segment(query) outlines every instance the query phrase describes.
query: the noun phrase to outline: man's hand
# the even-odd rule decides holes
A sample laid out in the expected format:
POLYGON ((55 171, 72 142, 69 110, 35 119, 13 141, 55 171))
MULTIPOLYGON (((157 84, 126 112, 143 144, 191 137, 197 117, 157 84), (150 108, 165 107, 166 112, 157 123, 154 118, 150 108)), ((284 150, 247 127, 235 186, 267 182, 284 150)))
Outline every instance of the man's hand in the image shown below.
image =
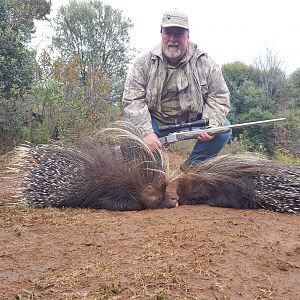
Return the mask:
POLYGON ((211 141, 214 137, 214 136, 207 134, 209 133, 203 132, 205 133, 202 133, 197 136, 197 140, 200 141, 211 141))
POLYGON ((156 134, 152 132, 143 138, 144 143, 148 146, 151 151, 155 151, 161 148, 162 146, 162 145, 156 134))

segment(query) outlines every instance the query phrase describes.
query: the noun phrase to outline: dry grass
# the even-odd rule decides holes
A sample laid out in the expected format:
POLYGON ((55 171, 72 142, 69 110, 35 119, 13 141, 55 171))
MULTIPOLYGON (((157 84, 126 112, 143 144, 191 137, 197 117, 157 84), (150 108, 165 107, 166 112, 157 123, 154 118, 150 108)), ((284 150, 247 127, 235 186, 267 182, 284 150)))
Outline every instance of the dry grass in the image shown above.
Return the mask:
MULTIPOLYGON (((246 211, 202 206, 198 206, 182 206, 172 209, 149 210, 138 212, 111 212, 103 210, 73 209, 38 209, 24 206, 11 208, 0 205, 0 280, 1 300, 16 299, 22 300, 51 299, 79 299, 88 300, 109 299, 184 300, 239 299, 260 300, 265 299, 280 300, 284 299, 295 300, 300 298, 299 278, 300 274, 300 217, 264 211, 246 211)), ((3 205, 11 195, 5 187, 7 183, 1 182, 0 200, 3 205)), ((170 166, 175 169, 184 158, 171 152, 170 166)))

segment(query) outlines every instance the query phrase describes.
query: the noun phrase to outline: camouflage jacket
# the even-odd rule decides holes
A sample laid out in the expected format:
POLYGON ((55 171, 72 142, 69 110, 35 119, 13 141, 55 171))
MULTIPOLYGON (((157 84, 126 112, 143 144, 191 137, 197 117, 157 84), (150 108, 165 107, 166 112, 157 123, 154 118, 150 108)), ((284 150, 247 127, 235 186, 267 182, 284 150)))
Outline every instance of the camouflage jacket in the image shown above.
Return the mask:
MULTIPOLYGON (((221 69, 207 54, 197 49, 197 45, 189 42, 187 57, 185 63, 181 64, 179 68, 177 80, 177 86, 179 93, 179 101, 182 113, 188 116, 188 120, 194 120, 198 113, 202 114, 202 118, 209 118, 210 126, 222 126, 230 109, 229 96, 229 91, 222 75, 221 69)), ((156 112, 161 112, 161 95, 166 75, 166 68, 163 60, 161 43, 157 47, 145 55, 136 60, 126 80, 123 96, 123 103, 127 121, 138 127, 144 136, 153 131, 151 123, 151 113, 156 112)))

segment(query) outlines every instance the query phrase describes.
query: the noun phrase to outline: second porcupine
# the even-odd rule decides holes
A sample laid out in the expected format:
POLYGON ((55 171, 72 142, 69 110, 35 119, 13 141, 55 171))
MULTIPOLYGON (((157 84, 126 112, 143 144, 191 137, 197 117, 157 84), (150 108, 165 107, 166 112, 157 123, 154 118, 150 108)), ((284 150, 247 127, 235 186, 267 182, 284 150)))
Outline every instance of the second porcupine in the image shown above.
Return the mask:
POLYGON ((99 208, 122 211, 133 210, 139 210, 151 208, 173 207, 177 204, 176 200, 170 198, 166 191, 167 183, 167 174, 159 168, 153 156, 143 146, 131 142, 131 146, 136 147, 134 159, 128 159, 116 153, 114 146, 89 143, 85 150, 55 146, 18 147, 17 156, 12 173, 19 174, 18 180, 23 181, 19 202, 41 207, 72 207, 99 208))
POLYGON ((224 155, 207 161, 197 167, 191 168, 180 177, 177 188, 177 193, 179 197, 179 204, 207 204, 213 206, 227 207, 245 209, 262 208, 279 212, 284 212, 300 214, 300 166, 287 164, 265 159, 259 158, 253 155, 224 155))

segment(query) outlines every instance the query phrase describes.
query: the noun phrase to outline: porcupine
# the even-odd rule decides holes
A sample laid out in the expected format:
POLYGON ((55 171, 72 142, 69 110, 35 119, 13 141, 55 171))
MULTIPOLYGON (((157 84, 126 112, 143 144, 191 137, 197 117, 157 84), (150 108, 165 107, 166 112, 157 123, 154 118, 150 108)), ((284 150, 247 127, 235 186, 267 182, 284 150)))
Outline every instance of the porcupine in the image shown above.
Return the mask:
MULTIPOLYGON (((17 161, 12 169, 12 173, 19 174, 19 180, 23 180, 20 203, 30 204, 41 207, 72 207, 93 208, 123 211, 132 210, 141 210, 151 208, 174 207, 177 203, 175 199, 170 198, 166 191, 167 183, 167 174, 158 166, 154 156, 137 137, 130 134, 130 144, 126 145, 131 148, 131 156, 116 153, 115 141, 104 142, 99 143, 90 139, 86 144, 85 149, 48 145, 43 145, 32 147, 20 146, 17 151, 17 161)), ((110 132, 114 137, 119 136, 128 138, 128 132, 115 129, 110 132)))
POLYGON ((207 204, 213 206, 247 209, 263 208, 269 210, 280 212, 284 212, 300 214, 300 165, 290 165, 262 158, 259 158, 254 155, 226 155, 216 157, 186 171, 179 179, 177 190, 179 204, 207 204))

